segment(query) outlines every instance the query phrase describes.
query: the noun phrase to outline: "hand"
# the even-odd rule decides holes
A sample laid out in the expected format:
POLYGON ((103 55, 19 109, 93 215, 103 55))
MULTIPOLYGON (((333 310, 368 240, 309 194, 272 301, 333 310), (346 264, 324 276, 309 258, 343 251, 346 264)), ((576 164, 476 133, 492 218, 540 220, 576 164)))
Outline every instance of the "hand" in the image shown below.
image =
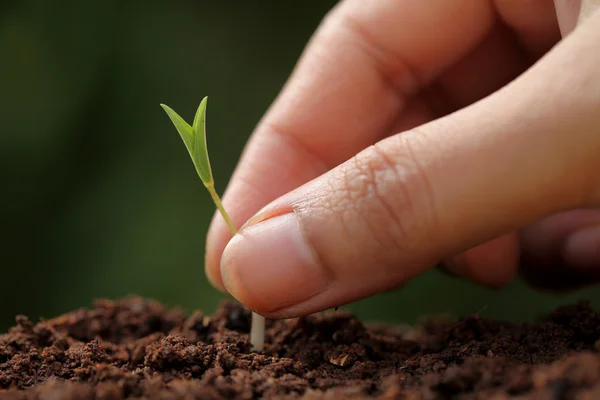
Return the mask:
POLYGON ((225 195, 224 203, 241 232, 232 239, 220 215, 215 216, 208 236, 206 266, 209 279, 255 311, 272 318, 300 316, 398 287, 442 260, 450 271, 485 285, 499 287, 509 282, 523 265, 526 276, 538 284, 582 284, 600 278, 600 211, 594 209, 600 202, 600 13, 595 13, 559 43, 562 35, 574 29, 577 13, 572 0, 557 1, 556 11, 551 0, 456 0, 383 0, 375 2, 345 0, 325 18, 283 91, 255 130, 225 195))

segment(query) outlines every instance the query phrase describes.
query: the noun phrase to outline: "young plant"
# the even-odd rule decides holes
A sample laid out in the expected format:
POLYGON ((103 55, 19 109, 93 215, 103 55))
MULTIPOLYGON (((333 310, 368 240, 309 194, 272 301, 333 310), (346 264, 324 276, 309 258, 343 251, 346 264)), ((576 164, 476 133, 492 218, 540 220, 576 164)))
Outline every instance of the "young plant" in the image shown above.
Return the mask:
MULTIPOLYGON (((215 190, 214 181, 208 155, 206 139, 206 129, 205 127, 207 96, 201 102, 195 116, 192 127, 188 124, 173 110, 169 107, 163 104, 160 105, 166 112, 182 139, 190 155, 198 174, 204 185, 209 192, 217 208, 223 217, 232 234, 235 235, 237 230, 231 219, 225 210, 219 197, 215 190)), ((264 346, 264 339, 265 321, 263 317, 253 312, 252 317, 250 337, 251 344, 254 351, 262 351, 264 346)))

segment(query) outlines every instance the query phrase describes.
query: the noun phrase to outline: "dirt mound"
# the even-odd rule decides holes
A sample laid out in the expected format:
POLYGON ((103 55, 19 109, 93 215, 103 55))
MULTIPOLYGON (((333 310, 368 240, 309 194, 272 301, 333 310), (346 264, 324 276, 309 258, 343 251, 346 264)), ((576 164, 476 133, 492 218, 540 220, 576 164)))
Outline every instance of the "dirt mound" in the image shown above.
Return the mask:
POLYGON ((250 313, 238 305, 225 303, 213 317, 197 311, 188 317, 179 309, 168 310, 158 303, 138 298, 129 298, 118 302, 98 300, 91 310, 81 309, 54 319, 34 324, 25 317, 16 317, 17 325, 0 337, 0 399, 117 399, 121 398, 188 399, 250 399, 254 398, 301 399, 503 399, 508 398, 537 399, 600 399, 600 354, 596 348, 600 334, 600 316, 585 302, 561 308, 534 324, 515 324, 493 321, 474 316, 453 322, 433 320, 409 331, 385 327, 366 327, 347 313, 338 312, 285 321, 269 321, 264 354, 251 353, 248 338, 250 313))

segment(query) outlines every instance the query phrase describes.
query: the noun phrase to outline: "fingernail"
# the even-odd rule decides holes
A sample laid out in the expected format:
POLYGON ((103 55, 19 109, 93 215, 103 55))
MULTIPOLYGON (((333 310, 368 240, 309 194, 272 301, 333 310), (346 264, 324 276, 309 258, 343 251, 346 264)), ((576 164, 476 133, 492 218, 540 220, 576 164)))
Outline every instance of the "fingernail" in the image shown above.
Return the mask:
POLYGON ((221 262, 221 273, 224 284, 229 293, 253 310, 267 313, 285 308, 302 302, 324 290, 328 284, 327 276, 319 264, 301 229, 297 216, 294 212, 274 217, 244 229, 231 240, 224 251, 221 262))
POLYGON ((575 267, 583 269, 600 268, 600 225, 596 226, 588 227, 577 231, 569 235, 565 241, 563 247, 563 256, 566 262, 575 267))

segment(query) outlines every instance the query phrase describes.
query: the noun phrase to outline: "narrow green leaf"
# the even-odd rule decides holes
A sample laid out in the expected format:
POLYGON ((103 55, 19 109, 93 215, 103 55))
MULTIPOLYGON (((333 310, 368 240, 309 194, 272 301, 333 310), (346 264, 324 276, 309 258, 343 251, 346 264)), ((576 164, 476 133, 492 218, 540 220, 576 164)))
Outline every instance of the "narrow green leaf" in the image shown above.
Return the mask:
POLYGON ((194 120, 193 126, 191 126, 173 110, 169 107, 161 103, 161 106, 165 111, 175 126, 185 144, 199 176, 205 185, 209 185, 213 183, 212 173, 208 155, 206 140, 205 119, 207 97, 205 97, 200 104, 194 120))
POLYGON ((199 175, 205 184, 213 183, 213 178, 210 163, 207 147, 206 134, 206 128, 205 124, 206 120, 206 114, 207 96, 201 102, 198 108, 193 125, 193 130, 195 139, 194 146, 194 158, 199 175))
POLYGON ((192 127, 196 133, 198 131, 198 127, 200 124, 204 124, 205 115, 208 96, 204 97, 199 106, 196 112, 192 127))
POLYGON ((165 111, 171 120, 177 130, 183 141, 193 161, 194 161, 193 151, 194 147, 194 137, 195 135, 192 127, 179 116, 176 112, 166 105, 162 104, 160 105, 165 111))

